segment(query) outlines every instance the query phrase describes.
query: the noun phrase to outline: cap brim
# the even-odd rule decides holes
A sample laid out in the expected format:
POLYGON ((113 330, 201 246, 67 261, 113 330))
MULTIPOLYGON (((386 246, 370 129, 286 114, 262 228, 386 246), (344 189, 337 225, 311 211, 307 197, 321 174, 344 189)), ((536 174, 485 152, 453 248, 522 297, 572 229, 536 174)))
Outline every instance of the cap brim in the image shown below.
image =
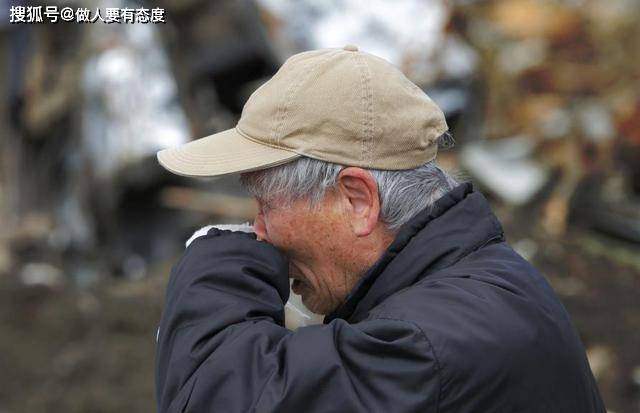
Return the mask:
POLYGON ((176 174, 189 177, 211 177, 264 169, 291 161, 302 156, 297 153, 260 144, 245 138, 234 129, 230 129, 225 131, 192 141, 186 144, 173 148, 166 149, 158 152, 157 157, 160 164, 169 171, 176 174))

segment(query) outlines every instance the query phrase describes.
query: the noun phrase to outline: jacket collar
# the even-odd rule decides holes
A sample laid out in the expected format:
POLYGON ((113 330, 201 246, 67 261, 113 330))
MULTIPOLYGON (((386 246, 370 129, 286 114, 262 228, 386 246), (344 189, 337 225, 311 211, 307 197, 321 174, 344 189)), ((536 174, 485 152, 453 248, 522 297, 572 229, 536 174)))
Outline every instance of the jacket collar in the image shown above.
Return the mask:
POLYGON ((503 231, 484 196, 474 191, 471 183, 464 183, 443 196, 433 206, 422 211, 401 227, 394 240, 381 257, 365 274, 340 306, 323 320, 325 324, 336 318, 341 318, 355 323, 365 317, 368 311, 392 294, 413 284, 437 270, 450 266, 472 251, 492 240, 503 239, 503 231))

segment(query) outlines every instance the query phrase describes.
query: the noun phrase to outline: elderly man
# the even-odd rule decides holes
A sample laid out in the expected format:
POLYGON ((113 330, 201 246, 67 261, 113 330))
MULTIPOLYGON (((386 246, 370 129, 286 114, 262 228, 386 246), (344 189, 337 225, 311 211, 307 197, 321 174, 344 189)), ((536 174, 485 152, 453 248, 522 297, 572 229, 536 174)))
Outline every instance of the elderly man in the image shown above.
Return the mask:
POLYGON ((605 412, 579 338, 567 313, 542 275, 508 246, 499 223, 482 195, 469 184, 460 184, 434 163, 438 141, 448 134, 442 110, 388 62, 350 46, 304 52, 288 59, 277 73, 250 97, 235 128, 157 154, 161 165, 175 173, 198 178, 241 172, 241 181, 260 205, 252 234, 213 228, 193 241, 172 271, 158 336, 157 359, 157 397, 160 412, 563 412, 605 412), (284 328, 284 308, 292 279, 291 287, 312 311, 325 315, 324 324, 303 327, 294 332, 284 328))

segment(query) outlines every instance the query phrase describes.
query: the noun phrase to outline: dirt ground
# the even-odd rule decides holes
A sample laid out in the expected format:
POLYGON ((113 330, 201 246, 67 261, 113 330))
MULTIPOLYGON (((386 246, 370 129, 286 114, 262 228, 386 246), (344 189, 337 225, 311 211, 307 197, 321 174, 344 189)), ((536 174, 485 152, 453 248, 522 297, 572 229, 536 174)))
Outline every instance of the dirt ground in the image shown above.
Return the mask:
POLYGON ((0 291, 0 369, 2 377, 0 389, 0 412, 148 412, 155 411, 153 376, 156 326, 160 316, 168 266, 160 266, 155 272, 159 275, 135 282, 119 280, 101 284, 93 291, 80 291, 69 289, 53 291, 35 287, 27 288, 9 280, 2 280, 3 285, 0 291))
MULTIPOLYGON (((153 268, 155 275, 139 281, 114 280, 102 283, 90 291, 79 291, 73 288, 47 289, 23 286, 10 276, 0 279, 0 412, 56 413, 95 412, 155 412, 153 366, 156 324, 161 312, 165 285, 172 259, 153 268)), ((588 351, 605 400, 610 411, 618 413, 630 413, 638 411, 640 403, 640 308, 637 303, 640 280, 640 270, 635 265, 634 256, 621 246, 614 255, 606 241, 591 234, 572 234, 572 242, 538 243, 534 261, 550 280, 571 314, 588 351)))

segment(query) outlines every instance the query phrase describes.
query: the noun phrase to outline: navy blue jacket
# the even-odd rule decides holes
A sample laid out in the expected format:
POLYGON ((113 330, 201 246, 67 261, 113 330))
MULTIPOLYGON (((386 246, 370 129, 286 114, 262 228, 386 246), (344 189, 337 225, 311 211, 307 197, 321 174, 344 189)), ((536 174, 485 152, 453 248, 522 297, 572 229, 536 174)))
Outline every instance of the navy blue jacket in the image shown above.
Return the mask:
POLYGON ((323 325, 303 327, 294 332, 284 329, 284 306, 289 294, 286 257, 266 242, 257 242, 254 235, 213 229, 192 243, 172 270, 159 332, 156 363, 157 402, 160 412, 562 412, 606 412, 581 344, 567 313, 544 278, 530 264, 511 249, 504 240, 502 229, 483 196, 464 183, 440 199, 431 211, 423 211, 402 227, 393 243, 334 313, 326 317, 323 325))

